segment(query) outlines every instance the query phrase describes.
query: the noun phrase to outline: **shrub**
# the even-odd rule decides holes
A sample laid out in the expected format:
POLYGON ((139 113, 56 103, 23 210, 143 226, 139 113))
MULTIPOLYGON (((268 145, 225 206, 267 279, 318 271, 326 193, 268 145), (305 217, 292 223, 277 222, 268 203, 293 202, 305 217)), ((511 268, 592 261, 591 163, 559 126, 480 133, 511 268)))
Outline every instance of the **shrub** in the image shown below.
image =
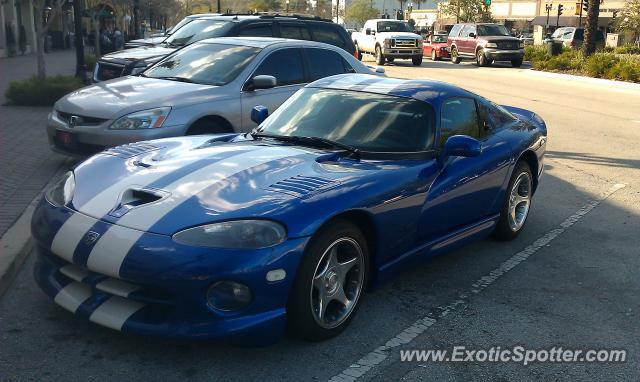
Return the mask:
POLYGON ((9 86, 5 94, 9 104, 13 105, 28 106, 51 106, 60 98, 68 93, 84 86, 81 80, 72 76, 58 76, 48 77, 44 80, 39 80, 36 76, 23 80, 12 81, 9 86))
POLYGON ((619 54, 633 54, 637 55, 640 54, 640 46, 635 45, 631 44, 626 44, 621 46, 620 46, 613 49, 614 53, 619 54))
POLYGON ((578 51, 566 50, 556 56, 547 56, 537 61, 533 61, 533 67, 538 70, 561 71, 567 71, 578 72, 582 70, 583 62, 582 54, 578 51))
POLYGON ((592 55, 587 59, 584 68, 585 72, 589 75, 595 77, 603 78, 607 78, 607 74, 609 71, 611 69, 620 62, 620 58, 613 53, 601 52, 592 55))
POLYGON ((625 59, 621 59, 606 72, 606 77, 612 79, 616 79, 635 82, 640 82, 640 59, 627 58, 625 59))
POLYGON ((92 72, 94 69, 97 59, 95 55, 93 54, 87 53, 84 58, 85 60, 85 64, 86 66, 88 71, 92 72))
POLYGON ((525 46, 525 51, 524 60, 534 62, 539 61, 546 60, 550 57, 547 52, 547 47, 544 45, 533 46, 535 45, 525 46))

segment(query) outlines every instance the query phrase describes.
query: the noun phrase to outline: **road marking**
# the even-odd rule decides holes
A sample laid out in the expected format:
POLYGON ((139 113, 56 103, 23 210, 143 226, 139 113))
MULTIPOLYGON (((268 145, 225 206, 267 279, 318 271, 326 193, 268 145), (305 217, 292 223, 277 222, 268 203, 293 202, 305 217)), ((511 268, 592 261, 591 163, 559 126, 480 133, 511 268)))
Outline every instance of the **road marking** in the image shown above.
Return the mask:
POLYGON ((390 351, 411 342, 441 319, 454 311, 460 306, 466 303, 470 296, 481 292, 502 276, 552 241, 613 194, 627 185, 625 184, 615 184, 599 197, 585 205, 562 222, 559 226, 540 237, 524 249, 502 263, 488 274, 480 278, 466 290, 458 294, 457 299, 445 306, 437 308, 440 313, 436 315, 431 314, 419 319, 382 345, 370 352, 341 372, 330 379, 330 382, 355 381, 379 365, 389 357, 390 351))

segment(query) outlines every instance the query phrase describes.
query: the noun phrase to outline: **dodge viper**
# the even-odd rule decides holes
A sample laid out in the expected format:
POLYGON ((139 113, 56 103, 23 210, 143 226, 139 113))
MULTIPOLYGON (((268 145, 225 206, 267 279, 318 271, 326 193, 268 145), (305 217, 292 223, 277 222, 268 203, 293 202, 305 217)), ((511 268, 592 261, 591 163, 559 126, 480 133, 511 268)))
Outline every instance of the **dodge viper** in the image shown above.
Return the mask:
POLYGON ((337 335, 351 322, 365 294, 415 262, 490 235, 502 241, 514 238, 523 230, 542 171, 547 126, 536 113, 513 107, 502 106, 455 86, 439 82, 389 79, 355 73, 324 78, 299 90, 270 116, 264 107, 253 108, 252 118, 258 125, 251 133, 192 136, 134 143, 112 148, 87 159, 52 185, 34 213, 32 231, 39 252, 34 271, 37 283, 58 305, 97 324, 120 331, 171 338, 216 340, 235 342, 275 342, 285 330, 308 340, 322 340, 337 335))

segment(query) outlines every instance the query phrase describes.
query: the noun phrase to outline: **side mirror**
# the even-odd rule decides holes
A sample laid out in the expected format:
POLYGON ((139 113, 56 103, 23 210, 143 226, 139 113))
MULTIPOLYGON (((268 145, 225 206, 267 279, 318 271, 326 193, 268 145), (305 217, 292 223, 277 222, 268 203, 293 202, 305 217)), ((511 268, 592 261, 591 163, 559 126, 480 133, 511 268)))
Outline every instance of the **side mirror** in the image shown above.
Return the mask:
POLYGON ((371 31, 372 32, 370 28, 366 28, 365 33, 367 35, 371 35, 371 31))
POLYGON ((385 68, 381 66, 376 66, 375 68, 375 72, 380 74, 384 74, 385 72, 385 68))
POLYGON ((251 112, 251 120, 257 124, 258 125, 259 125, 267 118, 269 113, 267 107, 260 105, 258 105, 253 108, 251 112))
POLYGON ((477 37, 475 33, 471 32, 470 32, 468 36, 471 38, 475 38, 477 37))
POLYGON ((251 85, 248 90, 264 89, 274 88, 277 84, 277 81, 275 77, 270 75, 258 75, 253 77, 251 81, 251 85))
POLYGON ((443 159, 450 156, 469 157, 474 157, 479 156, 482 152, 482 147, 481 142, 474 138, 464 135, 455 135, 448 138, 445 144, 441 155, 443 159))

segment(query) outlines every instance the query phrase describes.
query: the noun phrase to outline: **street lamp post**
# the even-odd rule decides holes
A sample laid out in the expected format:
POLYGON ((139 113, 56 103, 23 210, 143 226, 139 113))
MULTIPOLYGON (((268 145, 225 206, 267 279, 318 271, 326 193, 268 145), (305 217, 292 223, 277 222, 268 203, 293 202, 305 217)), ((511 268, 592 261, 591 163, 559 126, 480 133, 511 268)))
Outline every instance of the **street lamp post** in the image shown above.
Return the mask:
POLYGON ((76 59, 76 71, 75 73, 76 77, 81 78, 84 82, 86 79, 86 70, 87 70, 84 58, 84 45, 82 27, 82 0, 74 0, 73 2, 75 39, 76 59))
POLYGON ((546 23, 546 28, 548 31, 549 26, 549 22, 550 12, 551 11, 553 6, 552 3, 550 3, 545 5, 545 9, 547 14, 546 23))

